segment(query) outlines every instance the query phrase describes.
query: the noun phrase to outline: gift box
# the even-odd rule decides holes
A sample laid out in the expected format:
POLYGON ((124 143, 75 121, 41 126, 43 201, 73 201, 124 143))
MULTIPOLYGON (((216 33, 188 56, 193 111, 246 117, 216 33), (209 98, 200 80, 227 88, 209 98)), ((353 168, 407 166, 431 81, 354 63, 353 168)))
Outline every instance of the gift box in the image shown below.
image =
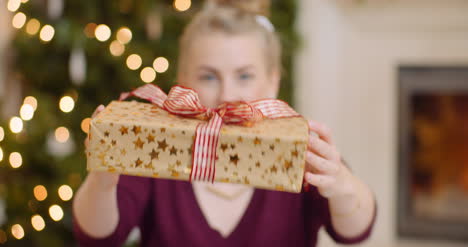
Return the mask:
MULTIPOLYGON (((301 192, 308 137, 308 128, 307 121, 299 115, 271 119, 261 116, 261 120, 249 124, 225 123, 220 124, 219 131, 210 131, 204 134, 200 126, 207 126, 209 119, 198 114, 190 114, 183 116, 169 112, 167 105, 163 105, 165 97, 155 99, 154 95, 146 98, 154 102, 146 103, 134 101, 113 101, 90 122, 89 143, 86 153, 88 170, 115 172, 122 174, 160 178, 185 180, 189 181, 194 179, 212 181, 247 184, 258 188, 294 192, 301 192)), ((223 111, 206 110, 213 116, 219 114, 229 115, 224 107, 223 111)))

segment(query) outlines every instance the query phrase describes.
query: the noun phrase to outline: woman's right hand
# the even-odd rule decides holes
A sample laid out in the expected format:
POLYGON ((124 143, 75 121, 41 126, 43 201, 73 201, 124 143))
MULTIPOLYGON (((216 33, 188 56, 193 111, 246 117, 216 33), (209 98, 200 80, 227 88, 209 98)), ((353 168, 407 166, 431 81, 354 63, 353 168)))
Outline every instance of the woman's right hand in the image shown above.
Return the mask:
MULTIPOLYGON (((111 189, 115 188, 118 182, 119 178, 119 174, 115 173, 96 171, 90 171, 87 178, 93 185, 103 189, 111 189)), ((102 111, 105 109, 104 105, 99 105, 94 112, 91 117, 92 118, 93 118, 102 111)), ((89 138, 89 133, 84 142, 85 148, 86 149, 88 148, 89 138)))

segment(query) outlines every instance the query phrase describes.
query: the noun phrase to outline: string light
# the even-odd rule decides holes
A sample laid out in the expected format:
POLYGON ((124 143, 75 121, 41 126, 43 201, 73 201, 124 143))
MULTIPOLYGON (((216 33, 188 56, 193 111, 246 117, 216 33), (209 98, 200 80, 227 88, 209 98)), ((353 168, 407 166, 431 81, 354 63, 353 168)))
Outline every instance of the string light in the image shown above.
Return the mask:
POLYGON ((41 30, 39 36, 42 41, 47 42, 51 41, 54 36, 55 32, 55 29, 53 27, 49 25, 45 25, 41 30))
POLYGON ((153 63, 153 68, 154 68, 156 72, 160 73, 164 73, 168 69, 169 65, 169 63, 167 59, 163 57, 159 57, 155 59, 153 63))
POLYGON ((126 63, 129 69, 133 70, 137 70, 142 64, 142 60, 140 56, 136 54, 131 54, 131 55, 127 57, 126 63))
POLYGON ((7 4, 7 9, 12 12, 16 12, 19 8, 21 4, 21 0, 9 0, 7 4))
POLYGON ((71 112, 73 109, 75 104, 73 98, 72 98, 69 96, 66 96, 62 97, 59 103, 59 106, 60 110, 66 113, 71 112))
POLYGON ((1 229, 0 230, 0 244, 4 244, 7 240, 7 236, 5 232, 1 229))
POLYGON ((3 151, 1 147, 0 148, 0 161, 4 160, 3 159, 3 151))
POLYGON ((34 187, 33 192, 35 197, 38 201, 42 201, 46 199, 48 194, 46 188, 42 185, 38 185, 34 187))
POLYGON ((58 192, 60 198, 64 201, 69 201, 73 196, 73 191, 71 187, 67 185, 63 185, 59 187, 58 192))
POLYGON ((12 168, 19 168, 22 164, 22 157, 20 153, 16 152, 12 152, 9 157, 9 161, 12 168))
POLYGON ((31 105, 27 104, 23 104, 20 109, 20 117, 24 120, 26 121, 31 120, 34 114, 34 109, 31 105))
POLYGON ((3 141, 4 137, 4 131, 3 127, 0 126, 0 142, 3 141))
POLYGON ((118 30, 116 37, 119 43, 120 42, 122 44, 126 44, 130 42, 132 38, 132 33, 130 29, 126 27, 123 27, 118 30))
POLYGON ((103 24, 101 24, 97 26, 95 30, 95 35, 96 39, 102 42, 106 41, 110 38, 111 34, 111 30, 110 29, 107 25, 103 24))
POLYGON ((85 26, 84 30, 83 30, 85 35, 89 38, 93 38, 95 37, 94 33, 95 35, 95 29, 96 31, 97 24, 93 23, 89 23, 85 26))
POLYGON ((179 11, 181 12, 184 11, 188 10, 191 6, 191 1, 189 0, 175 0, 174 3, 174 8, 179 11))
POLYGON ((121 56, 124 52, 125 50, 125 46, 123 45, 118 41, 114 40, 115 41, 112 41, 109 47, 110 53, 114 56, 121 56))
POLYGON ((55 137, 57 141, 61 143, 65 143, 69 138, 69 134, 70 136, 68 129, 65 127, 58 127, 55 131, 55 137))
POLYGON ((25 234, 23 229, 21 225, 20 224, 16 224, 12 226, 11 231, 12 235, 17 239, 18 239, 18 240, 23 238, 25 234))
POLYGON ((26 22, 26 15, 24 13, 20 12, 19 12, 15 14, 12 20, 12 26, 17 29, 19 29, 23 27, 26 22))
POLYGON ((149 83, 155 80, 156 76, 156 73, 153 68, 149 67, 146 67, 142 69, 140 73, 140 76, 143 82, 148 83, 149 83))
POLYGON ((27 96, 27 98, 26 96, 23 103, 26 104, 28 104, 32 106, 34 110, 34 112, 37 108, 37 101, 35 97, 31 96, 27 96))
POLYGON ((27 0, 21 0, 22 3, 27 3, 29 1, 27 0))
POLYGON ((35 214, 37 215, 32 216, 31 221, 31 223, 33 227, 36 231, 42 231, 45 227, 45 222, 43 218, 39 215, 35 214))
POLYGON ((82 120, 81 124, 81 128, 83 132, 87 134, 89 133, 89 129, 91 118, 86 118, 82 120))
POLYGON ((28 21, 26 25, 26 32, 31 35, 35 35, 39 30, 40 26, 40 22, 36 19, 34 18, 28 21))
POLYGON ((63 210, 62 209, 59 205, 53 204, 49 209, 49 214, 51 218, 55 221, 59 221, 63 218, 64 214, 63 210))
POLYGON ((10 130, 14 133, 18 133, 22 131, 23 127, 23 121, 18 117, 12 117, 10 121, 10 130))

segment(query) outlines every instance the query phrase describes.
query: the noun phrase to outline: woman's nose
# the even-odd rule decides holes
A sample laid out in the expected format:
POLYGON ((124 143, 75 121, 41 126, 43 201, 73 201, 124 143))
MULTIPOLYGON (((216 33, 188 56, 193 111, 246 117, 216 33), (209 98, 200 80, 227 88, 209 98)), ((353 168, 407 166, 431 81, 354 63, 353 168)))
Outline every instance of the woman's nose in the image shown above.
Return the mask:
POLYGON ((220 103, 226 102, 237 101, 241 100, 241 97, 237 95, 235 88, 232 87, 232 83, 231 82, 226 80, 226 81, 223 82, 220 90, 219 99, 220 103))

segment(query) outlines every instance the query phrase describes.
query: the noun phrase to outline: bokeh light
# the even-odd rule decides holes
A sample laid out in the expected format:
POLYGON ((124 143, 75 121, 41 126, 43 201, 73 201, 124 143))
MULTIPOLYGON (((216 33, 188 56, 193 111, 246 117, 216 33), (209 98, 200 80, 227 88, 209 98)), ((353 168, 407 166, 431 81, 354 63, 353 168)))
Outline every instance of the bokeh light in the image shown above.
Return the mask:
POLYGON ((71 187, 67 185, 63 185, 59 187, 58 192, 60 198, 64 201, 69 201, 73 196, 73 191, 71 187))
POLYGON ((96 39, 102 42, 106 41, 110 38, 111 34, 111 30, 110 29, 107 25, 103 24, 101 24, 97 26, 95 30, 95 35, 96 39))
POLYGON ((3 127, 0 126, 0 142, 3 141, 4 137, 4 131, 3 127))
POLYGON ((123 27, 119 29, 117 33, 116 38, 121 44, 126 44, 130 42, 132 38, 132 33, 130 29, 126 27, 123 27))
POLYGON ((156 73, 153 68, 149 67, 144 67, 140 73, 140 76, 143 82, 144 81, 145 83, 149 83, 154 81, 156 77, 156 73))
POLYGON ((31 120, 34 114, 34 109, 31 105, 27 104, 23 104, 20 109, 20 116, 23 120, 28 121, 26 120, 31 120))
POLYGON ((15 14, 12 20, 12 26, 17 29, 19 29, 23 27, 26 22, 26 15, 24 13, 20 12, 19 12, 15 14))
POLYGON ((184 11, 188 10, 191 6, 191 0, 175 0, 174 3, 174 8, 179 11, 184 11))
POLYGON ((14 12, 18 10, 21 4, 21 0, 8 0, 7 7, 8 10, 12 12, 14 12))
POLYGON ((11 167, 15 168, 19 168, 22 164, 22 157, 20 153, 18 152, 12 152, 9 157, 9 160, 11 167))
POLYGON ((27 98, 26 96, 23 103, 26 104, 28 104, 32 106, 34 110, 34 112, 37 108, 37 101, 35 97, 31 96, 27 96, 27 98))
POLYGON ((153 63, 153 68, 154 68, 156 72, 160 73, 164 73, 169 67, 169 63, 167 59, 163 57, 159 57, 155 59, 153 63))
POLYGON ((75 103, 72 97, 68 96, 63 96, 65 97, 62 97, 59 103, 59 107, 63 112, 67 113, 72 111, 74 107, 75 103))
POLYGON ((59 221, 63 218, 64 214, 63 210, 62 209, 59 205, 53 204, 49 209, 49 214, 51 218, 55 221, 59 221))
POLYGON ((23 122, 21 118, 17 117, 12 117, 10 120, 10 130, 14 133, 18 133, 22 131, 23 127, 23 122))
POLYGON ((84 133, 89 133, 90 124, 91 118, 86 118, 82 120, 81 124, 81 128, 84 133))
POLYGON ((31 35, 35 35, 39 30, 40 26, 40 22, 36 19, 34 18, 28 21, 26 25, 26 32, 31 35))
POLYGON ((67 128, 62 126, 60 127, 58 127, 55 131, 55 137, 57 141, 61 143, 66 143, 64 142, 68 141, 70 134, 67 128))
POLYGON ((125 46, 118 41, 114 40, 115 41, 112 41, 109 47, 110 53, 114 56, 120 56, 124 53, 125 49, 125 46))
POLYGON ((142 64, 142 60, 140 56, 136 54, 132 54, 127 57, 126 63, 129 69, 133 70, 137 70, 142 64))
POLYGON ((47 42, 51 41, 54 36, 55 32, 55 30, 52 26, 48 25, 44 25, 46 26, 43 26, 40 32, 39 37, 42 41, 47 42))
POLYGON ((33 227, 36 231, 42 231, 45 227, 45 222, 43 218, 39 215, 35 214, 37 215, 32 216, 31 221, 31 223, 33 227))
POLYGON ((42 201, 46 199, 48 194, 46 188, 42 185, 38 185, 34 187, 33 192, 35 197, 38 201, 42 201))
POLYGON ((25 235, 23 227, 19 224, 16 224, 11 227, 11 232, 13 236, 17 239, 22 239, 24 236, 25 235))

